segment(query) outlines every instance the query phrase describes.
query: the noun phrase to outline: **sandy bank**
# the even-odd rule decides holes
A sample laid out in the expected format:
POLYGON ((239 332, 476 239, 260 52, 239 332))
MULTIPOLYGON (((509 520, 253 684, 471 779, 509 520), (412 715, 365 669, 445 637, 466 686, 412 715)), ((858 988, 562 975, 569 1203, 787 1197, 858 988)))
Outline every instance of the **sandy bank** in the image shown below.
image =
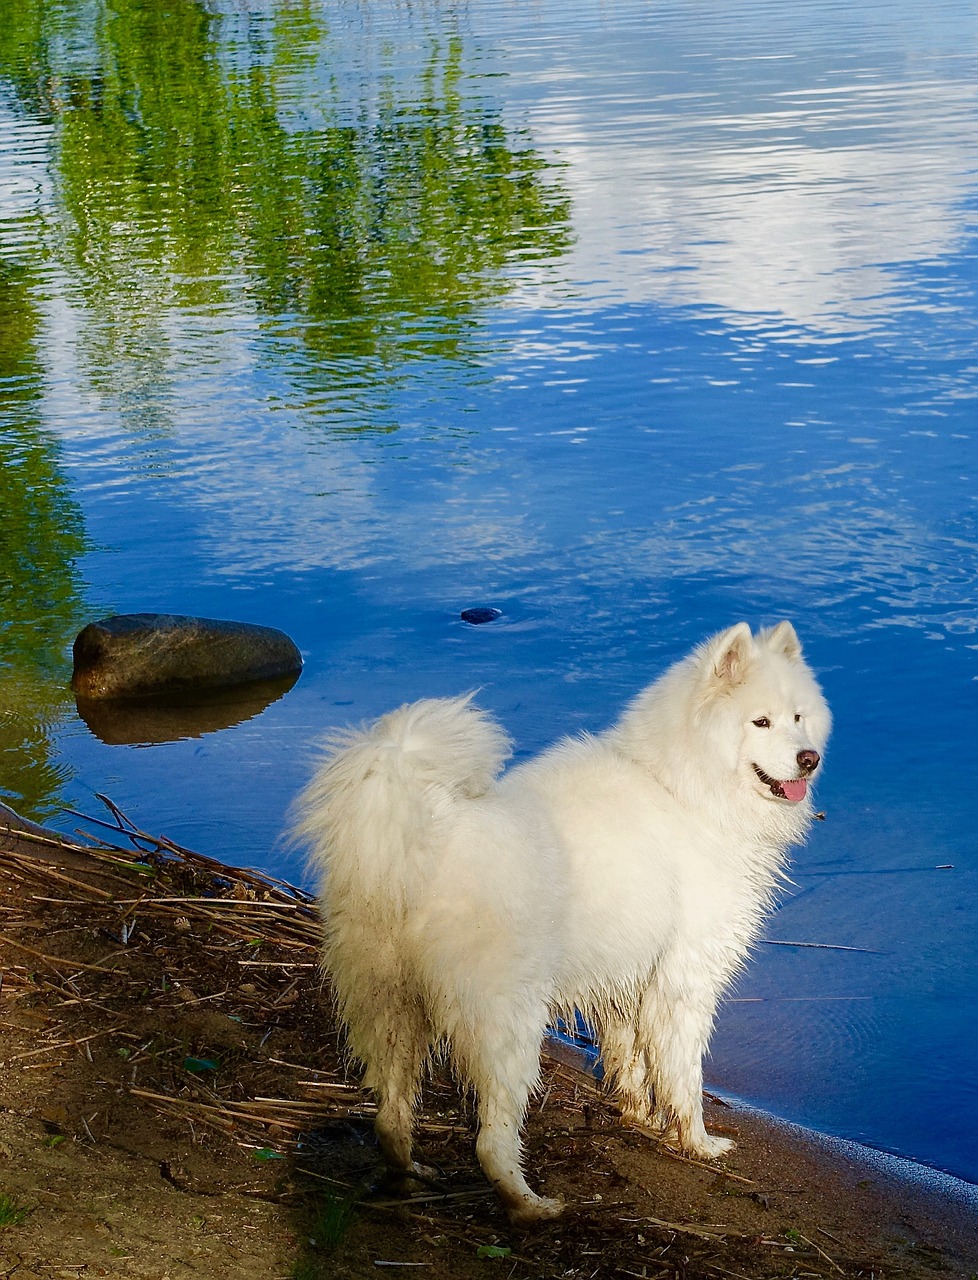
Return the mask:
POLYGON ((12 831, 0 812, 0 1194, 27 1212, 22 1221, 0 1229, 0 1258, 10 1276, 209 1277, 365 1277, 403 1268, 442 1280, 470 1277, 750 1277, 969 1277, 978 1273, 978 1203, 968 1185, 905 1175, 919 1171, 716 1099, 708 1104, 708 1124, 737 1138, 737 1151, 719 1167, 680 1160, 641 1133, 623 1129, 593 1081, 566 1063, 549 1059, 527 1129, 531 1179, 575 1206, 563 1221, 525 1233, 510 1231, 474 1160, 470 1108, 447 1079, 435 1078, 426 1094, 421 1140, 427 1160, 445 1171, 445 1185, 404 1202, 387 1191, 370 1133, 371 1103, 344 1069, 327 997, 315 980, 316 916, 301 893, 137 834, 120 818, 100 849, 39 831, 12 831))

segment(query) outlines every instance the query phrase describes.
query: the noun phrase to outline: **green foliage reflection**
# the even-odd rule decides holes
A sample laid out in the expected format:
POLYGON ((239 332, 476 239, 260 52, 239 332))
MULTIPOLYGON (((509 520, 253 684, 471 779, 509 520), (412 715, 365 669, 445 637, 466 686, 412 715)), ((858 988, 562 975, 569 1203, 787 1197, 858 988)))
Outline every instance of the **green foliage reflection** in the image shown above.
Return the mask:
POLYGON ((134 388, 148 413, 164 376, 168 310, 213 311, 247 301, 302 352, 300 379, 326 388, 345 376, 377 384, 414 356, 465 357, 479 305, 506 290, 518 265, 556 258, 569 243, 569 207, 556 176, 522 133, 506 127, 494 102, 475 94, 464 74, 461 41, 431 36, 424 69, 411 78, 396 74, 397 52, 349 98, 330 79, 331 36, 324 19, 311 5, 275 4, 275 22, 259 22, 246 36, 193 0, 111 0, 79 10, 75 43, 89 52, 69 69, 54 64, 45 38, 68 19, 49 0, 13 0, 16 20, 0 44, 0 60, 17 62, 16 83, 24 93, 29 65, 61 87, 47 99, 57 129, 56 171, 70 261, 93 322, 88 332, 89 367, 98 385, 134 388))
POLYGON ((52 762, 47 730, 65 705, 64 641, 77 619, 78 602, 73 565, 83 546, 82 519, 58 466, 57 445, 41 430, 37 408, 41 392, 37 318, 25 269, 0 261, 0 790, 14 798, 26 812, 43 818, 63 780, 63 771, 52 762))

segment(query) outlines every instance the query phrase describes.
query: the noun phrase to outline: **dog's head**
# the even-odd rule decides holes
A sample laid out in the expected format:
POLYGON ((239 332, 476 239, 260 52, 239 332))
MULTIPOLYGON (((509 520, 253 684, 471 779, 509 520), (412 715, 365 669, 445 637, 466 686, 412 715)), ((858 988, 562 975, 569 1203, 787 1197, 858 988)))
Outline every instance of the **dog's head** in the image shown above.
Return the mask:
POLYGON ((821 690, 804 658, 798 636, 787 620, 753 635, 745 622, 736 625, 705 643, 698 655, 702 680, 702 725, 742 786, 764 801, 783 806, 797 806, 808 799, 809 783, 819 769, 831 726, 830 713, 821 690))

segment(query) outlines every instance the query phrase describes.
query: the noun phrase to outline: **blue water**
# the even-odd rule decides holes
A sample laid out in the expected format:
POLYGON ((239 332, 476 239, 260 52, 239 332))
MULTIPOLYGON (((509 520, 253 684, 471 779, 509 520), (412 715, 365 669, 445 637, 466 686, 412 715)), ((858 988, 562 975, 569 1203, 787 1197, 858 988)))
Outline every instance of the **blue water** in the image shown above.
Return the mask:
POLYGON ((0 445, 41 449, 49 470, 17 497, 42 491, 82 541, 31 577, 22 614, 0 636, 1 791, 66 828, 60 804, 93 812, 105 792, 139 824, 210 854, 300 879, 278 837, 318 736, 411 698, 476 688, 528 754, 564 732, 607 725, 623 701, 707 633, 736 621, 794 620, 836 716, 815 829, 767 938, 859 950, 764 945, 721 1015, 709 1079, 784 1116, 978 1180, 976 944, 978 802, 972 742, 978 672, 978 497, 976 493, 978 18, 968 3, 644 4, 280 4, 226 2, 201 26, 201 72, 264 103, 215 113, 203 161, 162 161, 206 146, 194 125, 126 89, 139 68, 137 34, 100 5, 64 6, 43 56, 15 47, 0 65, 0 251, 16 269, 33 355, 6 373, 0 445), (74 631, 101 614, 155 609, 271 623, 291 633, 306 657, 304 676, 286 696, 234 726, 154 746, 107 745, 87 729, 64 692, 74 631), (119 84, 120 120, 139 124, 138 144, 91 170, 88 103, 110 101, 119 84), (511 187, 464 211, 488 178, 469 163, 488 138, 534 196, 519 215, 503 216, 511 187), (329 130, 355 140, 370 177, 337 213, 319 208, 351 161, 329 130), (473 628, 458 618, 472 604, 499 607, 499 620, 473 628), (333 232, 363 236, 349 262, 333 232), (431 196, 411 206, 423 170, 431 196))

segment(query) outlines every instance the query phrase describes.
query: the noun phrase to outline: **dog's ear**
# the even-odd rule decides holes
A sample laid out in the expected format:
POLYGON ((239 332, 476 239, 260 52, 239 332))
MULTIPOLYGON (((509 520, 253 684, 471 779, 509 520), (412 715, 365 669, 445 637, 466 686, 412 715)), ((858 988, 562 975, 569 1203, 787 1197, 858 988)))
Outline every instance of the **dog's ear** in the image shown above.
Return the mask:
POLYGON ((754 642, 748 623, 739 623, 715 637, 710 646, 709 655, 713 675, 721 684, 733 686, 740 684, 746 677, 748 668, 753 658, 754 642))
POLYGON ((790 661, 798 661, 802 655, 802 647, 794 628, 790 622, 785 620, 772 627, 761 631, 758 638, 769 650, 786 658, 790 661))

